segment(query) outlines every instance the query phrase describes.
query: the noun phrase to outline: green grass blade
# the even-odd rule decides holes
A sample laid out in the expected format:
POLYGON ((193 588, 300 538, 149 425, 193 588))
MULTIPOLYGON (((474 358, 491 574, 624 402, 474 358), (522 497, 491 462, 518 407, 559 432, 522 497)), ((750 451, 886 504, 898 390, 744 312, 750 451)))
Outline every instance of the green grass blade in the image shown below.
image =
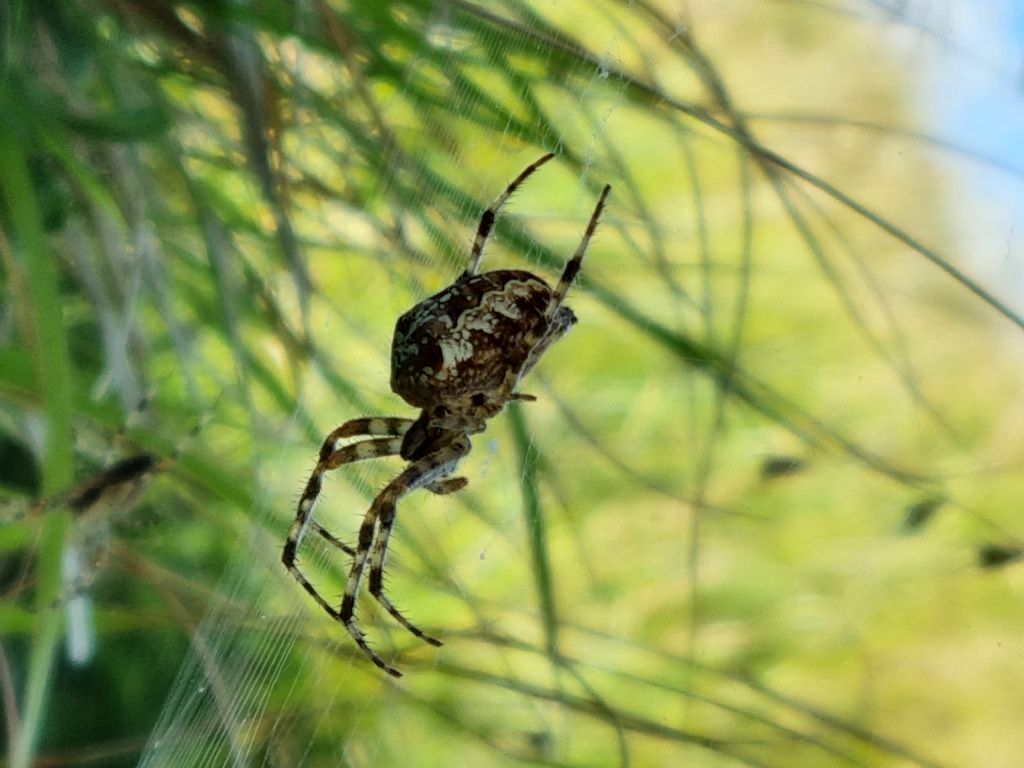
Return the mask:
MULTIPOLYGON (((32 360, 46 420, 46 436, 43 453, 42 493, 52 494, 70 485, 72 480, 71 367, 63 322, 55 260, 48 249, 40 212, 32 185, 22 139, 5 124, 0 126, 0 156, 5 158, 0 184, 13 230, 12 248, 26 276, 27 295, 18 296, 18 301, 31 308, 26 314, 32 318, 32 360)), ((42 525, 38 560, 36 606, 38 617, 32 640, 20 731, 11 751, 10 766, 24 768, 32 764, 36 742, 45 710, 50 677, 62 626, 62 614, 51 608, 59 596, 61 588, 61 554, 69 523, 68 513, 56 513, 47 516, 42 525)))
POLYGON ((550 561, 545 521, 537 487, 537 477, 538 453, 529 436, 521 407, 514 402, 508 409, 519 460, 521 489, 523 501, 523 511, 528 532, 528 540, 545 638, 545 648, 551 657, 557 656, 558 624, 555 603, 553 576, 550 561))

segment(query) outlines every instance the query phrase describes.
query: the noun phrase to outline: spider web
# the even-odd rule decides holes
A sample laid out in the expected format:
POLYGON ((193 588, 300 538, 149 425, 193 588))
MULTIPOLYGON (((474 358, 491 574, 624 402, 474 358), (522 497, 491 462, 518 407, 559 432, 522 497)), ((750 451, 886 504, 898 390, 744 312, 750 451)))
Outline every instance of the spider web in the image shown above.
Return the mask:
MULTIPOLYGON (((218 38, 227 84, 176 96, 184 128, 175 136, 196 173, 206 243, 233 240, 215 272, 221 288, 237 382, 217 382, 246 394, 224 408, 254 447, 249 485, 231 500, 243 519, 203 620, 186 626, 191 646, 139 763, 143 766, 449 764, 947 765, 976 763, 999 720, 975 711, 1019 712, 1021 686, 1004 686, 1003 665, 1020 672, 1019 648, 997 616, 1021 617, 1007 594, 976 578, 984 545, 1015 553, 1021 534, 1011 504, 1021 489, 1019 392, 1024 269, 1012 227, 1024 160, 976 124, 937 136, 928 123, 957 126, 956 115, 935 114, 925 70, 954 83, 943 96, 1007 88, 1012 70, 954 4, 861 3, 596 3, 399 3, 382 10, 314 2, 231 20, 218 38), (553 279, 575 247, 602 184, 614 185, 608 209, 569 301, 581 320, 524 385, 539 401, 514 405, 493 421, 461 468, 470 488, 449 498, 414 493, 401 504, 388 586, 395 603, 446 646, 425 647, 361 598, 358 615, 374 646, 407 677, 387 680, 280 567, 281 546, 319 441, 336 424, 359 415, 413 415, 387 392, 389 335, 398 314, 460 273, 482 208, 523 168, 548 149, 560 153, 503 208, 482 268, 526 268, 553 279), (941 675, 957 642, 975 650, 966 682, 941 675), (961 395, 971 390, 995 393, 989 403, 961 395)), ((316 520, 349 542, 373 493, 399 470, 394 461, 346 466, 326 482, 316 520)), ((347 560, 308 535, 299 562, 325 596, 339 597, 347 560)), ((183 457, 178 476, 210 488, 202 450, 183 457)), ((179 15, 186 31, 215 27, 192 9, 179 15)), ((1020 740, 1001 729, 1006 755, 1020 754, 1020 740)), ((1018 120, 1014 106, 981 122, 1018 120)))

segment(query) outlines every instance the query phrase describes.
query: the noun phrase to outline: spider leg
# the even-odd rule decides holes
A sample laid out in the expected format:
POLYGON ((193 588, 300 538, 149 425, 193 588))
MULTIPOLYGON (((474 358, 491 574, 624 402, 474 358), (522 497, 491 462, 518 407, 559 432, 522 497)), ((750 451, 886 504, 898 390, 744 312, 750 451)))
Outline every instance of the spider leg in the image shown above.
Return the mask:
POLYGON ((454 493, 465 487, 468 483, 468 479, 464 477, 457 477, 437 481, 428 484, 424 487, 431 492, 438 495, 444 495, 454 493))
MULTIPOLYGON (((366 417, 345 422, 342 426, 332 432, 325 441, 325 446, 329 442, 334 445, 340 438, 365 434, 372 435, 381 435, 404 436, 413 423, 410 419, 390 417, 366 417)), ((314 520, 309 519, 306 523, 308 527, 327 541, 350 556, 355 556, 355 550, 337 538, 314 520)), ((358 460, 357 458, 343 461, 341 463, 358 460)), ((380 455, 392 455, 388 452, 380 455)))
POLYGON ((314 520, 308 520, 307 524, 309 528, 319 535, 328 542, 350 556, 355 556, 355 550, 351 547, 333 535, 314 520))
POLYGON ((540 167, 554 157, 554 153, 548 153, 530 165, 517 176, 482 215, 472 248, 469 265, 466 270, 465 275, 475 274, 478 270, 483 250, 500 208, 521 184, 540 167))
POLYGON ((339 438, 363 435, 378 436, 403 436, 411 427, 414 422, 413 419, 393 417, 365 417, 350 420, 344 423, 329 434, 325 441, 325 446, 329 443, 333 445, 339 438))
POLYGON ((460 460, 469 452, 471 445, 467 437, 458 435, 449 443, 410 464, 399 476, 381 491, 366 514, 358 535, 357 551, 351 569, 338 616, 357 644, 375 665, 394 677, 401 677, 401 672, 387 665, 376 652, 369 647, 365 635, 356 623, 354 613, 356 598, 366 564, 370 562, 369 591, 394 618, 412 634, 432 645, 439 646, 442 642, 427 635, 402 615, 383 593, 383 574, 389 538, 394 524, 397 502, 406 494, 417 488, 436 484, 452 472, 460 460))
POLYGON ((285 567, 322 608, 334 618, 338 618, 338 613, 318 592, 297 566, 297 549, 307 529, 311 528, 326 540, 351 555, 355 554, 353 549, 339 540, 310 518, 322 487, 323 476, 329 471, 349 462, 399 454, 403 435, 413 423, 409 419, 367 418, 353 420, 343 424, 330 433, 322 445, 316 466, 310 476, 299 500, 295 519, 290 529, 282 554, 282 561, 285 567), (391 433, 393 437, 371 439, 343 445, 338 444, 343 437, 367 434, 372 427, 376 432, 391 433))
POLYGON ((606 185, 602 191, 579 246, 572 258, 568 261, 558 284, 546 309, 546 323, 538 326, 539 335, 527 338, 523 344, 530 350, 521 369, 510 379, 508 399, 532 401, 533 397, 512 391, 517 383, 534 367, 550 345, 563 336, 576 322, 576 317, 568 307, 563 306, 564 299, 579 270, 611 189, 610 185, 606 185))
POLYGON ((573 256, 567 263, 546 313, 549 320, 553 318, 561 306, 571 284, 577 276, 590 241, 595 231, 607 198, 611 190, 610 184, 604 186, 579 246, 573 256))

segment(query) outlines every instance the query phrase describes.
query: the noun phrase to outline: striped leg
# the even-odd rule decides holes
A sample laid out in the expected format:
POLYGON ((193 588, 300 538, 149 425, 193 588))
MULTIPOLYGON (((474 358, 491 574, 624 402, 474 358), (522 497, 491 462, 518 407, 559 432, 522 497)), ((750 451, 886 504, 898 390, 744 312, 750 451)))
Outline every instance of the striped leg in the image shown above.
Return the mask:
POLYGON ((549 319, 554 317, 564 300, 570 286, 577 276, 590 241, 595 231, 608 196, 611 190, 610 184, 604 186, 579 246, 573 256, 567 263, 546 313, 549 319))
POLYGON ((554 157, 554 153, 548 153, 530 165, 513 180, 503 192, 482 215, 472 248, 469 265, 465 274, 470 275, 477 273, 485 244, 492 229, 499 209, 522 183, 540 167, 554 157))
POLYGON ((435 646, 441 645, 441 641, 427 635, 402 615, 383 593, 383 570, 386 560, 387 548, 395 517, 397 503, 406 494, 420 487, 437 488, 452 492, 466 483, 457 483, 463 478, 443 479, 453 471, 460 460, 469 452, 471 445, 468 437, 458 436, 447 445, 414 462, 393 481, 381 491, 369 509, 360 528, 356 553, 340 608, 339 617, 357 644, 377 666, 394 677, 401 677, 401 672, 387 665, 368 645, 365 635, 356 623, 354 613, 356 598, 366 564, 370 562, 369 591, 396 620, 415 636, 435 646))
POLYGON ((431 492, 438 495, 443 495, 455 493, 465 487, 468 483, 468 479, 464 477, 457 477, 436 481, 425 485, 424 487, 431 492))
POLYGON ((365 417, 347 421, 330 433, 325 441, 325 445, 333 445, 339 438, 365 435, 374 436, 403 436, 414 423, 412 419, 393 417, 365 417))
POLYGON ((579 246, 573 256, 567 263, 546 310, 547 323, 542 327, 543 335, 527 339, 523 342, 530 350, 524 365, 508 384, 511 399, 529 400, 533 397, 512 391, 522 377, 529 373, 549 347, 568 331, 577 322, 572 310, 562 305, 568 291, 577 276, 591 239, 596 229, 607 198, 611 190, 610 185, 606 185, 602 191, 579 246))
POLYGON ((297 549, 307 529, 311 528, 330 543, 350 555, 356 552, 310 518, 322 486, 323 476, 329 471, 349 462, 399 454, 402 437, 412 424, 412 420, 393 418, 365 418, 352 420, 343 424, 328 435, 320 451, 317 463, 304 489, 299 501, 295 520, 291 527, 282 554, 282 563, 292 575, 325 611, 333 617, 338 619, 338 613, 317 591, 297 566, 297 549), (342 438, 373 434, 390 436, 341 445, 342 438))
POLYGON ((330 544, 341 550, 346 554, 350 556, 355 556, 355 551, 353 548, 336 537, 314 520, 306 518, 306 525, 330 544))

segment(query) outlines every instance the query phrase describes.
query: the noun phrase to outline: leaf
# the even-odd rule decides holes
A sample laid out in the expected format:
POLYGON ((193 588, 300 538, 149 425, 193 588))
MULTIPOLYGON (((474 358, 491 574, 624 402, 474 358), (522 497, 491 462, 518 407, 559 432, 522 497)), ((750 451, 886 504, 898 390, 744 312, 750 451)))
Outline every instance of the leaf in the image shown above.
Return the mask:
POLYGON ((791 456, 769 456, 763 460, 760 473, 762 479, 770 479, 798 474, 806 468, 806 462, 802 458, 791 456))
POLYGON ((99 141, 134 142, 154 139, 169 130, 170 122, 165 111, 154 104, 138 108, 104 114, 90 115, 80 115, 69 113, 64 116, 64 121, 68 129, 86 138, 99 141))
POLYGON ((910 533, 918 531, 931 521, 937 511, 947 501, 944 497, 935 495, 924 498, 907 507, 901 529, 905 533, 910 533))
POLYGON ((1024 559, 1024 547, 1012 544, 996 544, 990 543, 979 546, 977 553, 977 563, 980 568, 988 570, 994 570, 1024 559))

